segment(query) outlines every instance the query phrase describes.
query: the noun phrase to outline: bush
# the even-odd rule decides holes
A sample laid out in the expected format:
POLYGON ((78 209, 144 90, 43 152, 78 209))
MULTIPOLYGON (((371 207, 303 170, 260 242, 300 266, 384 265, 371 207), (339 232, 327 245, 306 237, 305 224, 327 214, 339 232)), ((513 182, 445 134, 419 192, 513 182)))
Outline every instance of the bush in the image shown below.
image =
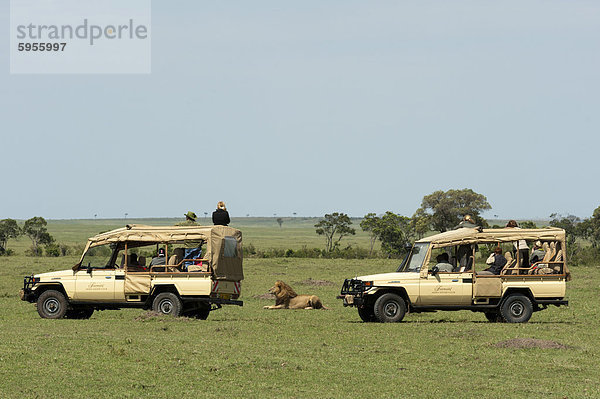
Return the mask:
POLYGON ((14 251, 11 249, 5 249, 1 247, 0 248, 0 256, 12 256, 14 255, 14 251))
POLYGON ((597 266, 600 262, 599 263, 600 255, 600 248, 588 247, 583 247, 577 244, 573 244, 569 250, 573 249, 573 252, 570 261, 573 265, 584 266, 597 266))
POLYGON ((32 245, 30 248, 25 251, 25 255, 28 256, 32 256, 36 257, 38 256, 42 256, 43 252, 42 248, 39 245, 36 250, 32 245))
POLYGON ((73 255, 75 255, 80 256, 85 248, 85 244, 81 244, 79 243, 71 246, 71 250, 73 255))
POLYGON ((59 257, 61 254, 61 250, 58 244, 53 243, 51 244, 47 244, 45 247, 45 255, 48 257, 59 257))
POLYGON ((62 243, 57 245, 59 246, 61 256, 65 256, 73 254, 72 249, 69 245, 62 243))

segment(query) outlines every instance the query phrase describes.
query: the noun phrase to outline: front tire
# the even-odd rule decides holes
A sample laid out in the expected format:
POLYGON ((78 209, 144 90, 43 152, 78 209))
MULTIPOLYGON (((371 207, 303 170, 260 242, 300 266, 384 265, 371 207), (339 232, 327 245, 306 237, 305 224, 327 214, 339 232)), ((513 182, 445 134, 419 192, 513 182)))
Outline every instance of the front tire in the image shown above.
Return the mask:
POLYGON ((502 320, 501 315, 500 317, 499 313, 494 311, 495 312, 486 312, 484 313, 486 318, 488 321, 493 323, 497 322, 501 322, 502 320))
POLYGON ((403 298, 396 294, 390 293, 386 293, 381 296, 375 301, 374 309, 374 313, 376 320, 383 323, 396 322, 400 322, 403 318, 406 312, 406 303, 403 298))
POLYGON ((368 305, 364 305, 361 307, 357 307, 359 316, 363 322, 375 322, 376 320, 373 307, 368 305))
POLYGON ((183 308, 182 303, 180 299, 176 294, 168 292, 164 292, 156 296, 153 302, 152 307, 153 311, 164 315, 168 315, 176 317, 180 316, 183 308))
POLYGON ((533 312, 533 306, 531 300, 527 296, 520 294, 511 294, 502 304, 500 310, 501 315, 506 322, 513 323, 524 323, 529 320, 533 312))
POLYGON ((40 295, 36 303, 38 313, 42 318, 53 319, 60 319, 64 317, 67 311, 68 303, 64 294, 55 290, 47 290, 40 295))

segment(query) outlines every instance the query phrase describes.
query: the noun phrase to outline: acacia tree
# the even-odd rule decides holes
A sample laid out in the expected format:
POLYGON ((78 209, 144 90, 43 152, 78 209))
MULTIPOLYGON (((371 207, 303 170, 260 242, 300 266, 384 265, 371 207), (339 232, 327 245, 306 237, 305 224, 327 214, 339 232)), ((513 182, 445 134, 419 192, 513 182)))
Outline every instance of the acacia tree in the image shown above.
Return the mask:
POLYGON ((4 219, 0 221, 0 254, 4 253, 7 248, 7 243, 10 238, 17 238, 21 234, 21 230, 18 225, 16 221, 12 219, 4 219))
POLYGON ((593 247, 596 248, 600 245, 600 206, 594 210, 592 217, 586 220, 586 225, 587 223, 589 233, 587 238, 591 241, 593 247))
POLYGON ((382 250, 390 256, 399 255, 405 252, 405 248, 409 244, 410 236, 410 225, 411 219, 407 217, 399 215, 389 211, 387 211, 382 217, 378 219, 376 226, 374 227, 374 231, 381 243, 382 250))
POLYGON ((32 252, 37 255, 39 254, 38 246, 42 244, 48 244, 53 243, 54 239, 48 232, 46 227, 47 223, 43 217, 34 217, 25 221, 23 228, 23 233, 29 237, 32 242, 32 252))
POLYGON ((430 229, 431 222, 430 221, 430 216, 422 209, 418 209, 415 213, 411 219, 410 224, 410 228, 412 232, 416 239, 421 239, 430 229))
POLYGON ((465 215, 470 215, 475 219, 476 223, 484 226, 488 225, 480 215, 482 211, 492 209, 484 195, 477 193, 470 189, 463 189, 461 190, 449 190, 446 192, 439 190, 423 197, 421 206, 416 212, 416 214, 426 218, 429 225, 435 230, 442 232, 449 230, 458 225, 461 219, 465 215))
POLYGON ((374 230, 377 226, 380 219, 375 213, 369 213, 364 216, 362 221, 360 222, 360 226, 362 230, 369 233, 370 237, 370 250, 369 255, 371 255, 373 251, 374 244, 378 237, 374 230))
POLYGON ((317 234, 325 236, 326 242, 326 251, 330 252, 339 245, 340 240, 345 236, 351 235, 355 235, 355 229, 351 227, 352 222, 347 214, 335 212, 331 214, 326 214, 323 219, 314 225, 317 234), (335 238, 337 234, 337 240, 335 238))

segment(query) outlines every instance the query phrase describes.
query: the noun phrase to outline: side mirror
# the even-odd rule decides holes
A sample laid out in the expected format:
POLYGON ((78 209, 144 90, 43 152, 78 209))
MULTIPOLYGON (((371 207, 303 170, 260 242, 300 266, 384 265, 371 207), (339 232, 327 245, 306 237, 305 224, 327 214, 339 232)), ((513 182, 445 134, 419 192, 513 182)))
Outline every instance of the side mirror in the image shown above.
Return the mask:
POLYGON ((431 275, 434 276, 439 273, 439 268, 436 266, 434 266, 431 270, 431 275))
POLYGON ((91 263, 88 263, 87 268, 87 273, 91 275, 92 273, 92 268, 90 264, 91 263))

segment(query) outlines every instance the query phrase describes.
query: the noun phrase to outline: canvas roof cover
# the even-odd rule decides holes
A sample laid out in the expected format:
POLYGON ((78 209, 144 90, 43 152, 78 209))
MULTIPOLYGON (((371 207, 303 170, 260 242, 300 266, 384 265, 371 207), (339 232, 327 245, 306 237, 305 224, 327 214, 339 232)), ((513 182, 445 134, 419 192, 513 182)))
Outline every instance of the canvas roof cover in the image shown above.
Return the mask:
POLYGON ((563 229, 548 227, 549 228, 533 229, 505 228, 497 229, 462 228, 445 232, 420 239, 416 243, 423 243, 430 242, 434 248, 465 244, 480 243, 489 243, 513 241, 523 240, 558 241, 565 241, 565 232, 563 229))
POLYGON ((88 239, 84 254, 90 248, 107 244, 125 242, 172 243, 184 243, 188 241, 205 241, 207 246, 205 257, 210 263, 216 278, 238 281, 243 280, 242 257, 242 232, 234 228, 226 226, 162 226, 129 225, 125 227, 99 234, 88 239), (233 251, 225 251, 225 238, 235 242, 233 251))

